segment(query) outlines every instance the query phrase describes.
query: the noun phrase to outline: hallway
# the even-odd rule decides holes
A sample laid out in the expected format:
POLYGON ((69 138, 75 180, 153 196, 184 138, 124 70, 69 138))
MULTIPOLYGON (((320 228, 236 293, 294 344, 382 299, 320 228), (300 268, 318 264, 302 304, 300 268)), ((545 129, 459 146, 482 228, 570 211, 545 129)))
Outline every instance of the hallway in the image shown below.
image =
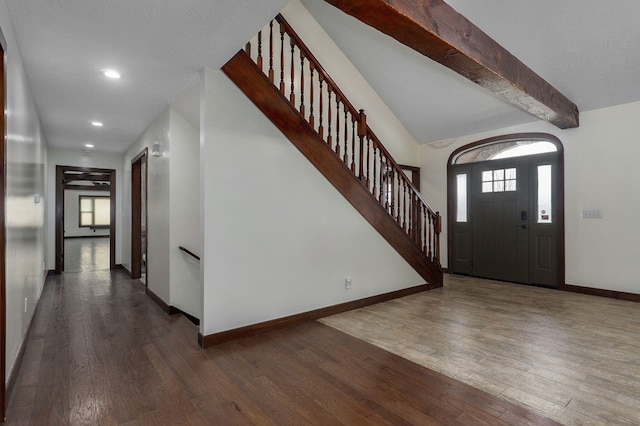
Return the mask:
POLYGON ((68 238, 64 238, 64 258, 65 266, 64 270, 67 272, 84 272, 102 270, 109 270, 110 240, 108 236, 106 237, 68 238))
POLYGON ((555 423, 530 413, 511 403, 494 397, 317 322, 312 322, 202 350, 196 345, 198 329, 182 316, 167 316, 144 294, 144 286, 121 271, 96 271, 49 276, 28 338, 25 355, 8 406, 8 425, 126 425, 329 424, 410 424, 497 425, 522 424, 551 425, 555 423))

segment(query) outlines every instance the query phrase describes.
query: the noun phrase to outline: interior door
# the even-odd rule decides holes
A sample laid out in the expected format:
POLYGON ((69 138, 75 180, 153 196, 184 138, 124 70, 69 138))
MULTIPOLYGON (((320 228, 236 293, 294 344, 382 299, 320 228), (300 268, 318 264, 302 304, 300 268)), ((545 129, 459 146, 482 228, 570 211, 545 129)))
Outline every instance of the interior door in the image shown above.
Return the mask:
MULTIPOLYGON (((133 279, 141 279, 146 272, 146 261, 147 233, 146 231, 147 223, 147 150, 146 148, 132 160, 131 179, 131 275, 133 279)), ((145 279, 145 284, 147 284, 146 275, 144 275, 145 279)))

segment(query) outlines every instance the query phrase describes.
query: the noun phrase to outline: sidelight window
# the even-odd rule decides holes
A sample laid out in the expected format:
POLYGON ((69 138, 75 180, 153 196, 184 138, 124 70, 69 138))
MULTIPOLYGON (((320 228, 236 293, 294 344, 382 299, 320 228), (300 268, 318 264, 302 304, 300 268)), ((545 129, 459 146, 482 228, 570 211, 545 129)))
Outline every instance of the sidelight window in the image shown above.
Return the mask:
POLYGON ((462 223, 468 221, 467 212, 467 174, 457 174, 456 177, 456 194, 457 198, 456 205, 456 221, 462 223))
POLYGON ((552 165, 539 165, 537 168, 537 187, 538 191, 537 196, 537 223, 552 223, 552 165))

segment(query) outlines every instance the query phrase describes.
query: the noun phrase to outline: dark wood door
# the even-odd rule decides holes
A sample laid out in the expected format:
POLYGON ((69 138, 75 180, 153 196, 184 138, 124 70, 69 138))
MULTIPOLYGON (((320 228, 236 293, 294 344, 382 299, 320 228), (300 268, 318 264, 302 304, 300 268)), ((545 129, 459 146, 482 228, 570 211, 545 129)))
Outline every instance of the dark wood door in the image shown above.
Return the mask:
POLYGON ((450 180, 453 187, 451 193, 455 195, 452 205, 451 271, 457 273, 514 282, 552 286, 558 286, 558 229, 559 217, 557 160, 554 153, 452 166, 450 180))
POLYGON ((510 161, 494 161, 477 164, 472 167, 471 209, 473 228, 473 275, 483 277, 515 282, 529 283, 529 185, 527 160, 510 161))
POLYGON ((5 40, 0 29, 0 107, 3 112, 0 116, 0 157, 0 191, 0 379, 3 383, 0 387, 0 423, 4 421, 5 417, 5 393, 6 373, 5 369, 6 357, 6 266, 5 262, 6 256, 6 225, 5 221, 6 179, 6 137, 5 114, 6 109, 5 102, 5 40))
MULTIPOLYGON (((135 279, 141 278, 143 273, 146 273, 146 221, 147 173, 147 150, 146 148, 132 160, 131 183, 131 276, 135 279)), ((149 281, 145 280, 145 284, 149 281)))

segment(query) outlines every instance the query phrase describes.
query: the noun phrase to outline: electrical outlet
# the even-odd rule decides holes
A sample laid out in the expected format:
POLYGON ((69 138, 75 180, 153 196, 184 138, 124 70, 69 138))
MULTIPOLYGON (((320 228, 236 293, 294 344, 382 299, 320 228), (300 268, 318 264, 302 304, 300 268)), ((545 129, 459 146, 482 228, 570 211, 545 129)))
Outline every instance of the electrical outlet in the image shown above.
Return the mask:
POLYGON ((352 287, 352 281, 351 277, 346 277, 345 280, 345 289, 351 289, 352 287))
POLYGON ((28 304, 28 298, 25 297, 24 302, 24 310, 25 314, 27 312, 28 304))

